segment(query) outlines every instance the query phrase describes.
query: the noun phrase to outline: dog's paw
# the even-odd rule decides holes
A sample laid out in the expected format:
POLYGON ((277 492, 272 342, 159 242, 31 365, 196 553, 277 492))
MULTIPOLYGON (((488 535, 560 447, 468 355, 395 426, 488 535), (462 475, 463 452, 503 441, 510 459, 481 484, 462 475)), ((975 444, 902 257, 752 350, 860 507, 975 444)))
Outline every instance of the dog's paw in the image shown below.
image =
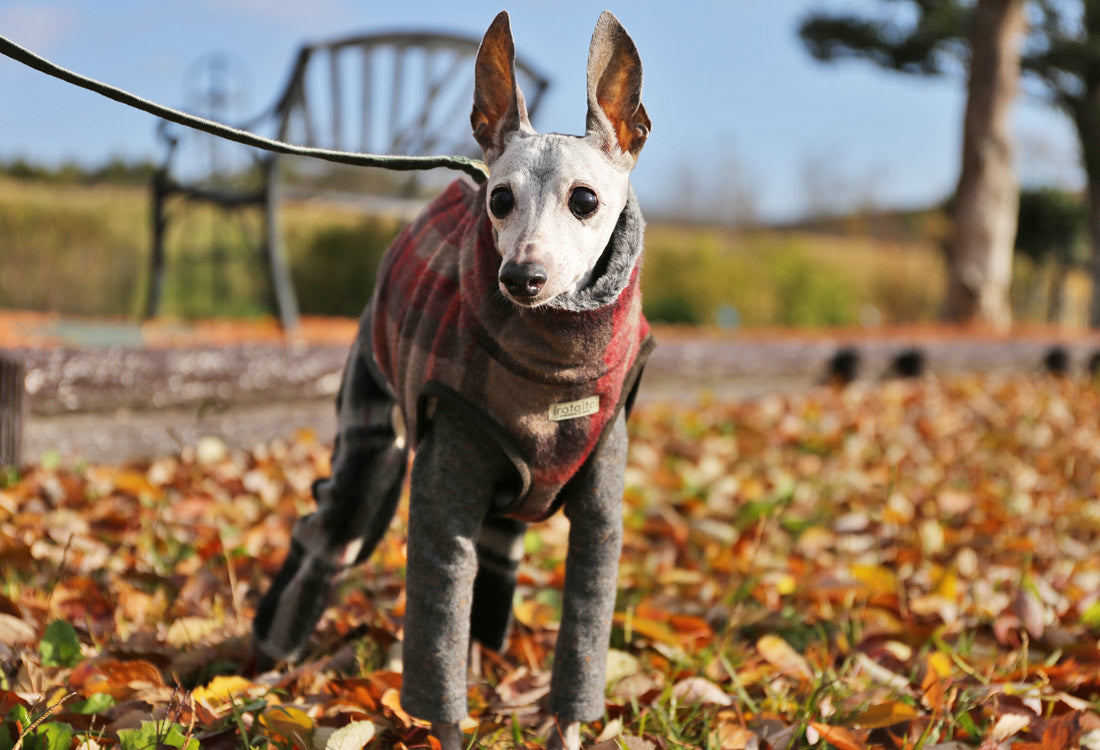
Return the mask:
POLYGON ((439 723, 433 722, 431 728, 431 733, 439 742, 442 750, 463 750, 463 737, 458 723, 439 723))

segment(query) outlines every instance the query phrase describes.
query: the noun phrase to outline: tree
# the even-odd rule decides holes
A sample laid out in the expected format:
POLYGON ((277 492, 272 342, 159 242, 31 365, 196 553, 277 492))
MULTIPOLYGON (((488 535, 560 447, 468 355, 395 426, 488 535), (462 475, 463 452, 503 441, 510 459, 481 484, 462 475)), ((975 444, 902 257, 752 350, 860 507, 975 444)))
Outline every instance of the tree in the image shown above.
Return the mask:
MULTIPOLYGON (((1026 0, 1030 27, 1020 61, 1025 80, 1038 85, 1035 93, 1061 108, 1070 117, 1077 131, 1087 183, 1086 192, 1090 247, 1089 269, 1093 284, 1090 324, 1100 328, 1100 0, 1026 0)), ((847 57, 870 59, 885 67, 905 72, 935 74, 948 72, 951 60, 963 59, 966 47, 963 43, 968 9, 961 0, 907 0, 916 5, 919 17, 916 26, 906 39, 898 38, 894 25, 849 17, 810 16, 799 30, 811 53, 825 61, 847 57)), ((899 0, 883 0, 897 6, 899 0)))
MULTIPOLYGON (((906 27, 895 18, 868 19, 850 15, 811 15, 802 24, 799 32, 810 53, 824 62, 848 58, 867 59, 885 68, 909 74, 938 75, 950 71, 955 61, 969 63, 961 168, 954 200, 955 229, 949 252, 950 268, 945 310, 951 320, 985 322, 1002 328, 1010 323, 1009 290, 1019 191, 1012 162, 1010 113, 1020 73, 1020 51, 1026 24, 1023 0, 978 0, 974 7, 960 0, 907 0, 916 12, 914 21, 906 27)), ((896 9, 901 0, 883 0, 896 9)))
POLYGON ((1070 116, 1077 130, 1087 182, 1088 223, 1091 248, 1089 267, 1093 289, 1090 312, 1090 326, 1100 328, 1100 0, 1082 0, 1075 2, 1052 0, 1033 0, 1037 18, 1034 26, 1037 38, 1029 46, 1035 51, 1025 55, 1023 62, 1024 71, 1043 84, 1048 96, 1070 116))

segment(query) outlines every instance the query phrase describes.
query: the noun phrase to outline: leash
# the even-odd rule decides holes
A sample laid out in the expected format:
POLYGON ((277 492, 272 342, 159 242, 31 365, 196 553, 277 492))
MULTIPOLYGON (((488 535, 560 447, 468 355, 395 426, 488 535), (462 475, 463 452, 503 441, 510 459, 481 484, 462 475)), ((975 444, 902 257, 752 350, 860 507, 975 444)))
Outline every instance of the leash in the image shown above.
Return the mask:
POLYGON ((310 157, 347 165, 405 171, 445 168, 464 172, 480 184, 487 180, 487 167, 479 160, 453 155, 423 156, 398 156, 369 154, 299 146, 261 136, 246 130, 236 128, 162 105, 56 65, 0 35, 0 53, 38 71, 166 120, 248 146, 281 154, 310 157))

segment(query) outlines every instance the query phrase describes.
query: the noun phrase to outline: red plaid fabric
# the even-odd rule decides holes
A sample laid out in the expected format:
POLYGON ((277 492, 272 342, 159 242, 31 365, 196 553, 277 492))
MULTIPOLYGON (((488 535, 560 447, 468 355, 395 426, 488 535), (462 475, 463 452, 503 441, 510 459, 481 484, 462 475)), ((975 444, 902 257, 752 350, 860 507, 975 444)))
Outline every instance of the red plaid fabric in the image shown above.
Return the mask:
POLYGON ((579 312, 550 307, 522 308, 507 300, 496 286, 501 259, 486 210, 484 192, 463 179, 453 182, 393 243, 381 265, 371 312, 373 357, 396 396, 414 445, 421 434, 428 398, 447 399, 492 433, 516 466, 520 479, 516 494, 502 512, 523 520, 540 520, 554 512, 559 491, 578 472, 631 394, 653 342, 640 306, 639 268, 635 265, 625 290, 605 307, 579 312))

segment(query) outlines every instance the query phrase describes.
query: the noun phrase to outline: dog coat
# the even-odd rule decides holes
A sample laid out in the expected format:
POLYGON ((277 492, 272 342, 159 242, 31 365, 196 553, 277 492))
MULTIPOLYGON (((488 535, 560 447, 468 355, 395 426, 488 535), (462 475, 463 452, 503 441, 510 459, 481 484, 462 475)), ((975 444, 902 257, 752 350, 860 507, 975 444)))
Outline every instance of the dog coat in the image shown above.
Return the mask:
POLYGON ((457 179, 394 241, 383 260, 370 312, 373 361, 393 392, 414 447, 427 425, 432 400, 448 401, 492 436, 516 468, 516 484, 503 490, 496 509, 502 514, 526 521, 541 520, 557 510, 559 492, 591 455, 621 408, 629 409, 641 370, 654 344, 640 306, 639 278, 644 222, 632 192, 595 272, 593 282, 584 289, 535 308, 523 308, 506 299, 497 286, 501 260, 485 205, 485 189, 457 179))

